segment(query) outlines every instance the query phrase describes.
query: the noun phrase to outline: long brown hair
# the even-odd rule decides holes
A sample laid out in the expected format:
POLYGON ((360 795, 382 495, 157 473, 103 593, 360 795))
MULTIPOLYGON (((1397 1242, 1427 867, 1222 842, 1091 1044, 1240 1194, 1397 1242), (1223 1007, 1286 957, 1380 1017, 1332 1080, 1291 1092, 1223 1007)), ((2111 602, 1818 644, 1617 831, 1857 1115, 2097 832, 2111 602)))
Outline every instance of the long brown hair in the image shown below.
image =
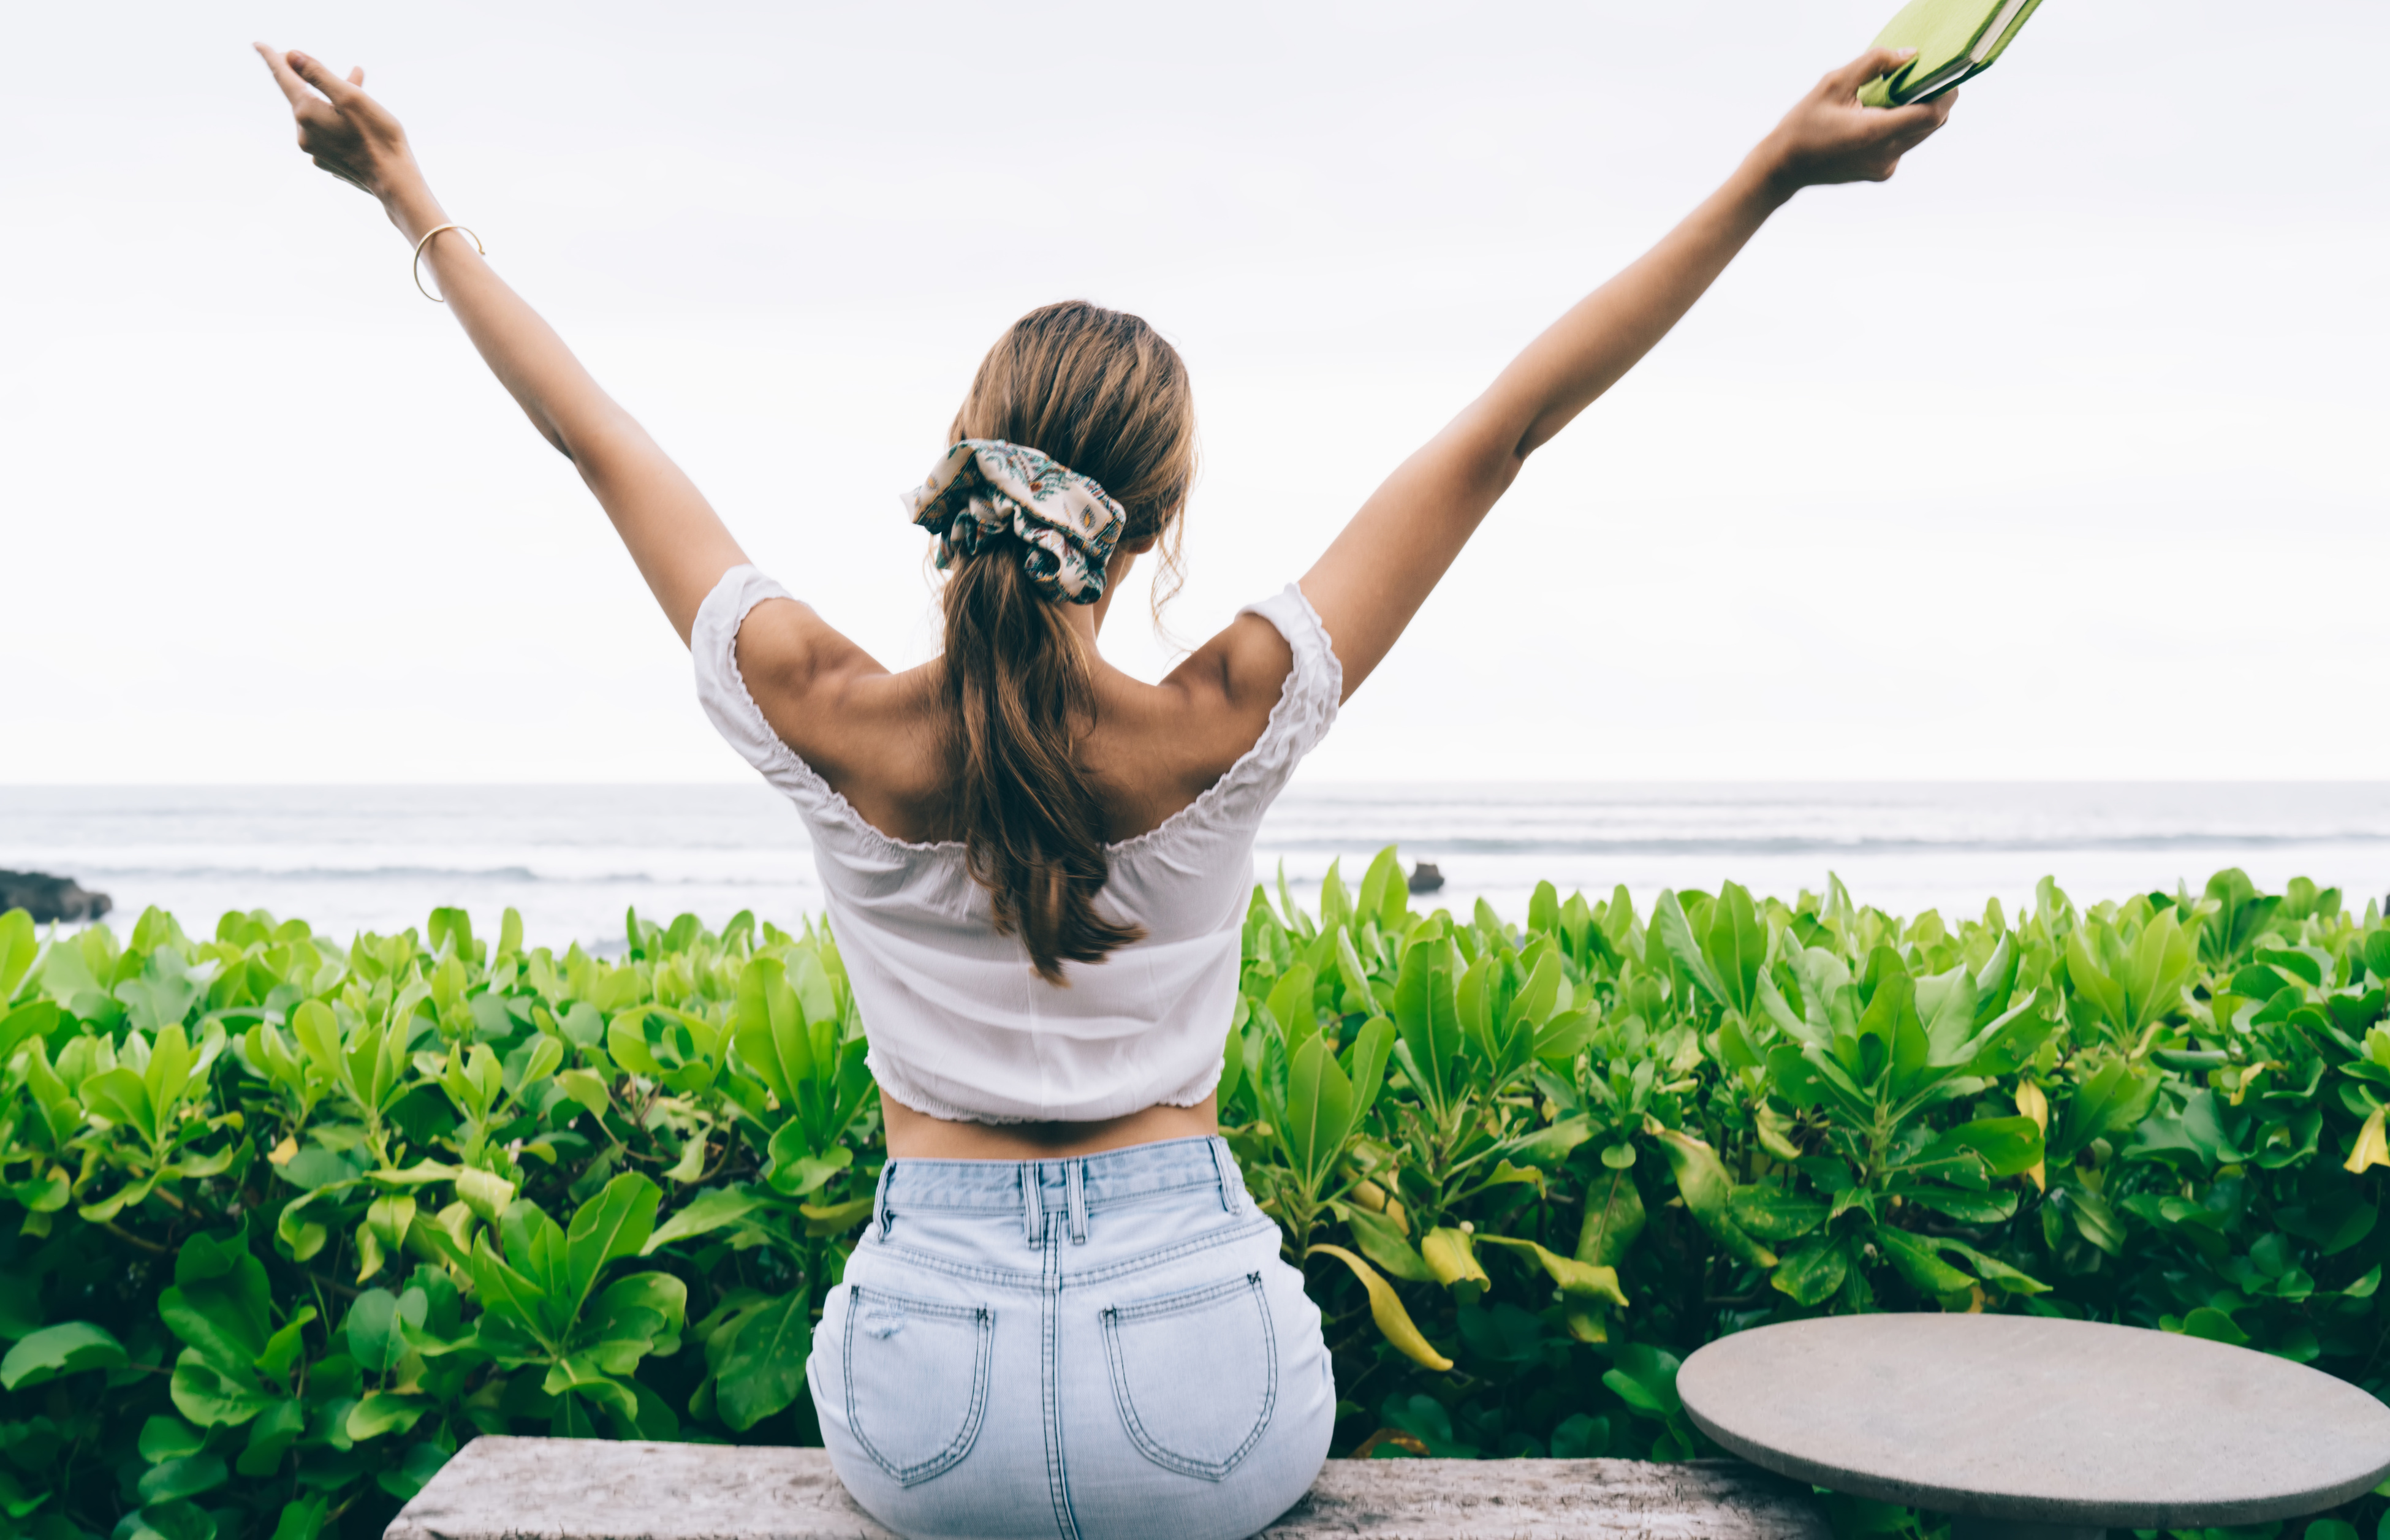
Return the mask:
MULTIPOLYGON (((943 687, 949 712, 949 756, 957 790, 954 806, 971 877, 989 891, 997 930, 1021 935, 1039 976, 1061 984, 1063 960, 1093 964, 1144 932, 1098 915, 1094 900, 1108 878, 1105 813, 1077 758, 1078 742, 1095 718, 1090 662, 1057 603, 1044 598, 1022 570, 1022 543, 1007 535, 982 541, 977 554, 959 562, 945 584, 943 687)), ((994 438, 1034 449, 1099 483, 1128 513, 1122 546, 1159 549, 1163 565, 1156 603, 1176 586, 1180 513, 1194 474, 1196 453, 1192 398, 1185 365, 1174 348, 1139 317, 1076 301, 1047 305, 1017 320, 987 353, 953 423, 948 441, 994 438)))

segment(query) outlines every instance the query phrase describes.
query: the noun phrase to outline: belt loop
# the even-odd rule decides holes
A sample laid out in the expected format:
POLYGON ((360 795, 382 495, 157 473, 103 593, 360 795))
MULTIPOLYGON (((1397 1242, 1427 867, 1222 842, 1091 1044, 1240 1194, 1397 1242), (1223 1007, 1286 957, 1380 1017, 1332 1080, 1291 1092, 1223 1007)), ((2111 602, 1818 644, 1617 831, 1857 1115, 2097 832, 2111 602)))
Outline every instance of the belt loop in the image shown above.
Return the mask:
POLYGON ((1088 1215, 1085 1185, 1086 1159, 1080 1158, 1068 1161, 1065 1165, 1066 1180, 1066 1201, 1071 1238, 1073 1244, 1086 1244, 1088 1238, 1088 1215))
POLYGON ((893 1226, 893 1214, 888 1206, 888 1197, 893 1173, 897 1162, 893 1159, 884 1162, 877 1182, 874 1196, 873 1219, 880 1240, 886 1240, 893 1226))
POLYGON ((1032 1248, 1042 1247, 1045 1238, 1045 1217, 1042 1205, 1042 1173, 1040 1161, 1031 1161, 1019 1163, 1023 1197, 1023 1217, 1026 1244, 1032 1248))
POLYGON ((1233 1159, 1223 1138, 1214 1136, 1205 1141, 1213 1161, 1224 1212, 1233 1214, 1240 1212, 1241 1182, 1233 1159))

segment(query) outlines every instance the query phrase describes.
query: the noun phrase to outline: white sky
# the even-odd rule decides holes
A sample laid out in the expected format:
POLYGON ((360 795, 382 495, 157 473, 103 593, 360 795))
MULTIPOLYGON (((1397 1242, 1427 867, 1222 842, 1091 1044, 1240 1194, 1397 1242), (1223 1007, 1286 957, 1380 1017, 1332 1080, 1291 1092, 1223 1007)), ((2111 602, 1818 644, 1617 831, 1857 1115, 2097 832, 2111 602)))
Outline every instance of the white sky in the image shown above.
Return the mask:
MULTIPOLYGON (((893 665, 919 661, 933 639, 921 551, 895 497, 924 472, 978 355, 1022 310, 1073 295, 1138 311, 1177 340, 1194 368, 1208 460, 1189 526, 1192 580, 1171 622, 1195 636, 1299 572, 1387 469, 1484 385, 1518 345, 1693 205, 1815 77, 1867 43, 1895 0, 1565 0, 1565 4, 749 6, 186 3, 10 7, 0 67, 0 781, 669 780, 743 776, 690 701, 686 660, 570 468, 539 442, 406 271, 407 249, 367 199, 307 166, 251 37, 356 64, 404 121, 444 203, 707 491, 762 564, 893 665)), ((1804 194, 1643 368, 1540 455, 1310 768, 1333 778, 2379 777, 2390 738, 2382 685, 2390 111, 2362 71, 2390 49, 2390 8, 2362 0, 2300 5, 2053 0, 1893 184, 1804 194)), ((1107 637, 1124 667, 1163 670, 1131 597, 1107 637)))

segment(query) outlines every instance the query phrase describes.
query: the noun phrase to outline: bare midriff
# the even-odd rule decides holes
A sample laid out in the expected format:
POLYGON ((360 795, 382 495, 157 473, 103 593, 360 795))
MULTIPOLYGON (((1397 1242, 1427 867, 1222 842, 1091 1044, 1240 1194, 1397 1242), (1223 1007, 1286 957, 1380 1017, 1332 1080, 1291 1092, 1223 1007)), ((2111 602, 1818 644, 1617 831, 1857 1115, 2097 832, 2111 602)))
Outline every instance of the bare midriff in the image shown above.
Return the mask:
POLYGON ((1210 1136, 1218 1131, 1215 1095, 1192 1107, 1155 1106, 1118 1118, 1094 1122, 1060 1122, 993 1124, 947 1121, 906 1107, 883 1095, 881 1098, 889 1154, 895 1159, 1021 1161, 1075 1157, 1172 1139, 1210 1136))

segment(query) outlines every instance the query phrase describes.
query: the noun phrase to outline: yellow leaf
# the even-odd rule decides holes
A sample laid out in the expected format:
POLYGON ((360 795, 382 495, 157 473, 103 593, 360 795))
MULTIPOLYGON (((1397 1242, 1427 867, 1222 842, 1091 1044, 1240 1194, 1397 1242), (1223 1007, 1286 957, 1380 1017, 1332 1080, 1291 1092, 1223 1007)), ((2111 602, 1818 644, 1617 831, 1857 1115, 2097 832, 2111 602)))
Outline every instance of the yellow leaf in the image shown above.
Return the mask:
POLYGON ((1475 1238, 1482 1242, 1530 1251, 1563 1294, 1583 1298, 1599 1299, 1625 1308, 1628 1303, 1620 1287, 1614 1268, 1596 1265, 1560 1256, 1534 1241, 1485 1235, 1475 1238))
POLYGON ((1579 1341, 1590 1344, 1600 1344, 1609 1341, 1606 1324, 1599 1311, 1578 1308, 1565 1311, 1564 1323, 1570 1336, 1579 1341))
POLYGON ((1329 1254, 1344 1263, 1368 1291, 1373 1319, 1387 1341, 1412 1360, 1437 1371, 1450 1370, 1453 1362, 1436 1352, 1410 1319, 1393 1286, 1358 1256, 1338 1246, 1323 1244, 1311 1246, 1310 1251, 1329 1254))
POLYGON ((294 1136, 287 1136, 269 1152, 268 1161, 277 1167, 288 1164, 298 1154, 299 1147, 294 1136))
POLYGON ((1419 1245, 1421 1254, 1438 1282, 1449 1289, 1466 1282, 1490 1288, 1490 1279, 1474 1257, 1467 1233, 1448 1227, 1440 1226, 1431 1230, 1419 1245))
POLYGON ((2361 1126, 2354 1148, 2344 1166, 2348 1172, 2360 1174, 2373 1165, 2390 1166, 2390 1140, 2385 1140, 2385 1109, 2377 1107, 2361 1126))
MULTIPOLYGON (((2015 1104, 2019 1113, 2032 1119, 2043 1133, 2047 1134, 2049 1112, 2048 1101, 2040 1087, 2031 1080, 2021 1081, 2015 1097, 2015 1104)), ((2033 1181, 2037 1190, 2047 1190, 2046 1161, 2038 1161, 2023 1174, 2033 1181)))

